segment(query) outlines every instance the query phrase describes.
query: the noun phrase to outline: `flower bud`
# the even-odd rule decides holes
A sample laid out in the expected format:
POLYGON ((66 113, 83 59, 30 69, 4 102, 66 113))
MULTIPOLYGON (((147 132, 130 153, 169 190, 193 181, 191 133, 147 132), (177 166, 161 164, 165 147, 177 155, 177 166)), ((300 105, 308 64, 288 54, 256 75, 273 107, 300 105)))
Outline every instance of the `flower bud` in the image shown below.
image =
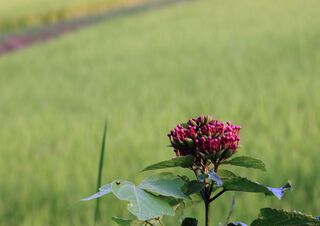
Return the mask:
POLYGON ((229 121, 225 123, 218 120, 214 120, 209 114, 208 116, 202 116, 188 120, 188 122, 177 125, 174 129, 172 129, 168 135, 170 141, 177 155, 186 155, 191 154, 196 156, 200 156, 203 160, 205 155, 207 159, 221 160, 228 158, 235 153, 238 147, 240 140, 239 134, 241 127, 232 124, 229 121))
POLYGON ((194 119, 190 119, 188 122, 189 125, 193 126, 197 126, 197 124, 195 120, 194 119))
POLYGON ((193 148, 194 146, 194 141, 192 139, 188 138, 187 139, 186 137, 185 142, 188 148, 193 148))
POLYGON ((222 152, 221 157, 222 159, 226 159, 231 157, 234 153, 234 151, 230 149, 228 150, 226 150, 222 152))

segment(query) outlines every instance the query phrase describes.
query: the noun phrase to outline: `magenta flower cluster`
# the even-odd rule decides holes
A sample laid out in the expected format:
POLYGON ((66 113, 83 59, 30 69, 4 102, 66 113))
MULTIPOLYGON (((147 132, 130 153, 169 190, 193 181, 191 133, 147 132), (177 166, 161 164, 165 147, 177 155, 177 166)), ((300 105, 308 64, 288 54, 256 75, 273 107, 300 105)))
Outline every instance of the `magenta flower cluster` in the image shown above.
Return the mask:
POLYGON ((214 156, 218 154, 220 157, 224 153, 224 158, 229 157, 236 152, 240 139, 239 134, 241 127, 236 125, 231 124, 231 122, 222 122, 218 120, 214 120, 211 116, 201 116, 197 118, 191 119, 186 123, 180 124, 170 131, 168 135, 172 146, 177 156, 183 156, 191 154, 196 155, 199 153, 214 156))

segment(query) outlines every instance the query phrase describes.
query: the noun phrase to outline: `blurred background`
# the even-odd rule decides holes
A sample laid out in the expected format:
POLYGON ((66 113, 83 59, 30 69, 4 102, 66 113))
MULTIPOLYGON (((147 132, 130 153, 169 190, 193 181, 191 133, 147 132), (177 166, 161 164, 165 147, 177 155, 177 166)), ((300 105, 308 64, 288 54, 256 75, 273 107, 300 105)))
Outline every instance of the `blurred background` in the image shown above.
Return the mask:
MULTIPOLYGON (((3 51, 0 60, 0 225, 21 226, 53 226, 92 225, 95 202, 75 203, 95 191, 101 139, 105 115, 109 116, 105 164, 102 182, 107 183, 118 178, 127 179, 137 183, 149 173, 138 173, 148 164, 171 158, 174 154, 168 146, 167 132, 178 123, 202 114, 211 114, 221 120, 229 120, 242 126, 240 155, 249 155, 264 160, 267 166, 267 173, 236 169, 241 174, 274 187, 280 186, 290 179, 295 189, 286 195, 282 201, 257 194, 240 193, 236 195, 236 208, 232 219, 249 223, 257 216, 259 208, 268 206, 306 212, 316 216, 320 215, 319 147, 320 143, 320 2, 316 0, 251 1, 247 0, 204 0, 184 1, 133 14, 123 14, 65 32, 54 38, 56 31, 51 32, 50 41, 43 42, 37 38, 38 32, 69 20, 79 20, 99 14, 106 14, 128 7, 138 7, 149 4, 151 0, 99 0, 95 1, 75 0, 62 1, 44 0, 0 0, 0 43, 3 51), (16 49, 11 40, 25 35, 32 38, 20 40, 16 49)), ((110 195, 101 199, 102 221, 99 225, 114 225, 111 221, 112 216, 127 216, 126 203, 121 203, 110 195)), ((213 226, 225 220, 232 197, 231 192, 222 197, 212 208, 213 226)), ((203 222, 202 205, 187 209, 185 215, 199 218, 203 222)), ((167 225, 177 225, 177 219, 166 218, 167 225)))

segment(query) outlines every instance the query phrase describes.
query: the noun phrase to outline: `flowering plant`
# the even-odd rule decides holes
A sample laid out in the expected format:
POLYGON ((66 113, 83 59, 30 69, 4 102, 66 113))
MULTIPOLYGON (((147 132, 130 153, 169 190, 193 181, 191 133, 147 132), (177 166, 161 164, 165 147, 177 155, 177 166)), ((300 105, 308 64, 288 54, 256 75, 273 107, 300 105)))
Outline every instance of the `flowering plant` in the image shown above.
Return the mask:
POLYGON ((211 116, 201 116, 195 119, 191 119, 186 123, 177 125, 168 135, 172 146, 177 156, 182 156, 191 155, 195 157, 195 165, 197 168, 201 166, 208 166, 212 163, 217 170, 220 163, 234 155, 238 148, 240 139, 239 134, 241 128, 240 126, 232 125, 230 121, 224 123, 217 120, 213 120, 211 116))
MULTIPOLYGON (((195 178, 190 178, 185 175, 179 175, 169 172, 161 172, 147 177, 138 185, 122 180, 116 180, 101 187, 97 193, 81 200, 86 201, 98 198, 112 192, 118 199, 129 202, 127 210, 131 213, 129 218, 113 217, 113 221, 120 225, 163 225, 163 217, 174 215, 187 206, 196 205, 198 195, 204 203, 205 221, 205 226, 210 226, 210 205, 218 198, 226 192, 232 191, 260 193, 281 199, 286 191, 292 187, 288 181, 284 186, 277 188, 269 187, 240 176, 224 168, 229 165, 266 171, 265 164, 260 160, 247 156, 231 157, 238 152, 241 127, 228 122, 223 122, 214 119, 210 116, 200 116, 178 125, 168 133, 168 138, 176 156, 172 159, 156 163, 146 167, 143 171, 155 170, 176 167, 188 169, 194 172, 195 178)), ((260 210, 259 218, 250 223, 254 226, 267 225, 299 225, 320 225, 319 219, 296 212, 287 212, 283 210, 265 208, 260 210)), ((180 226, 198 226, 198 219, 188 217, 181 219, 180 226)), ((224 225, 247 225, 241 222, 229 222, 230 215, 224 225)))

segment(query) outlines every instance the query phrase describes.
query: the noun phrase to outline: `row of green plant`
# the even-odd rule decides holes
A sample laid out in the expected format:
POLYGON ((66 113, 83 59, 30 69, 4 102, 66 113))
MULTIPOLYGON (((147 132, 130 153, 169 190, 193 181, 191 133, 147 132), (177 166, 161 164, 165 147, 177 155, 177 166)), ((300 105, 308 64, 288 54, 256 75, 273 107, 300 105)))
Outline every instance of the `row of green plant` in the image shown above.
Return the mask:
POLYGON ((122 0, 110 1, 97 1, 89 2, 73 5, 62 7, 59 9, 28 14, 15 17, 5 18, 0 19, 0 31, 10 31, 25 28, 38 26, 43 25, 51 24, 76 18, 86 16, 92 15, 125 5, 132 4, 136 4, 141 2, 144 0, 122 0))
MULTIPOLYGON (((282 186, 277 188, 264 185, 237 174, 229 170, 228 165, 266 171, 265 165, 261 160, 248 156, 240 156, 231 158, 238 151, 240 139, 239 135, 241 127, 234 125, 229 122, 222 122, 214 119, 210 116, 201 116, 178 125, 168 134, 170 145, 176 154, 175 158, 150 165, 141 171, 159 170, 176 167, 180 167, 193 171, 193 179, 186 175, 177 175, 171 172, 160 172, 147 177, 138 185, 131 182, 119 179, 100 187, 105 145, 106 125, 104 129, 98 176, 98 192, 81 200, 86 201, 97 199, 95 220, 98 220, 99 212, 99 197, 112 193, 119 200, 129 202, 127 208, 130 213, 128 217, 112 217, 113 221, 122 226, 135 225, 143 225, 148 226, 164 225, 163 218, 167 216, 181 215, 179 225, 184 226, 198 226, 198 219, 191 217, 184 217, 183 210, 189 207, 200 203, 204 203, 205 226, 210 226, 211 219, 210 206, 226 192, 245 192, 260 193, 282 199, 286 191, 291 190, 291 185, 289 181, 282 186)), ((320 225, 320 219, 297 211, 292 212, 281 209, 267 208, 261 208, 258 218, 253 220, 250 225, 255 226, 281 225, 285 226, 294 225, 320 225)), ((245 226, 248 224, 241 222, 229 222, 234 208, 234 200, 224 226, 245 226)))

